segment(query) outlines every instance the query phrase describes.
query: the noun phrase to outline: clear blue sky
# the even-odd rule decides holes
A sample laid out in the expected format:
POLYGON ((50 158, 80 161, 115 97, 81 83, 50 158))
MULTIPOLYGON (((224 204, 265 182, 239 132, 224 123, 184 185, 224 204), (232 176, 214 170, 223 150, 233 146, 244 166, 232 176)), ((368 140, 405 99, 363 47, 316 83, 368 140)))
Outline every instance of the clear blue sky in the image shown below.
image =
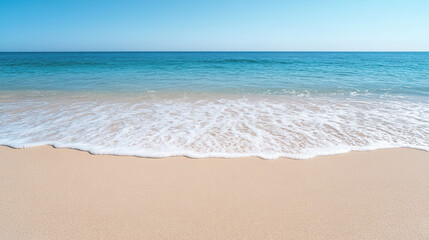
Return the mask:
POLYGON ((235 50, 312 51, 316 50, 325 51, 399 51, 404 50, 429 51, 429 0, 295 0, 291 1, 221 0, 217 1, 142 0, 105 1, 82 0, 0 0, 0 51, 89 51, 142 50, 147 51, 194 50, 235 50))

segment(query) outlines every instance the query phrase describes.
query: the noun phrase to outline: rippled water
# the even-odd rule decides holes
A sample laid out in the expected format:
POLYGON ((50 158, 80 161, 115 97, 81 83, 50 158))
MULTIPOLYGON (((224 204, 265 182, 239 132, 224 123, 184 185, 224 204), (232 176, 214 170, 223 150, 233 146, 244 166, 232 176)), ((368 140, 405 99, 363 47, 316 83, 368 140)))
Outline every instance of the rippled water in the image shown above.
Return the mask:
POLYGON ((155 157, 182 155, 193 157, 237 157, 244 156, 308 158, 319 155, 342 153, 352 150, 365 150, 394 147, 410 147, 429 150, 429 53, 0 53, 0 144, 21 147, 50 144, 61 147, 71 147, 98 153, 122 154, 155 157))

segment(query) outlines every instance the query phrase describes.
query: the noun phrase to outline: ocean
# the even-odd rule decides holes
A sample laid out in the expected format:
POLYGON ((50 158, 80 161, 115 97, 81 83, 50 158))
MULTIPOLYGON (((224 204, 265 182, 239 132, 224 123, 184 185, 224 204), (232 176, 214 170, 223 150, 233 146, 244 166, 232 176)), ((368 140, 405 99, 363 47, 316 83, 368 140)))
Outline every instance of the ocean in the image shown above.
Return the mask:
POLYGON ((182 52, 78 52, 74 53, 0 53, 0 144, 18 148, 50 144, 56 147, 76 148, 98 154, 134 155, 148 157, 188 156, 193 158, 257 156, 266 159, 285 157, 304 159, 322 155, 338 154, 354 150, 361 151, 384 148, 407 147, 429 151, 429 53, 424 52, 182 52))

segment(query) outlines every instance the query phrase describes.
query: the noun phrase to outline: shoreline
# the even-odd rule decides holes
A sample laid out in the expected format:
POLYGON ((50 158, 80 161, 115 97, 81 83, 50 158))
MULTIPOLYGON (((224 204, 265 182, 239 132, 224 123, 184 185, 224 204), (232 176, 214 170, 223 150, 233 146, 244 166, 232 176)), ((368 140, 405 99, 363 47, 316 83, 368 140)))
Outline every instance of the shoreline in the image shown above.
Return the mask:
POLYGON ((347 150, 336 153, 325 153, 319 154, 315 156, 306 158, 290 157, 283 156, 272 158, 264 158, 260 156, 251 154, 242 156, 234 156, 220 157, 216 156, 200 157, 194 157, 190 155, 181 155, 181 154, 169 156, 153 156, 144 156, 136 154, 107 153, 101 153, 89 150, 86 150, 75 147, 59 147, 52 144, 36 145, 31 145, 20 147, 15 147, 10 145, 4 144, 0 144, 0 148, 9 148, 14 150, 18 150, 38 148, 43 148, 64 149, 82 152, 92 155, 110 156, 117 157, 133 157, 145 159, 161 159, 176 158, 201 159, 201 160, 208 159, 239 159, 254 158, 264 160, 279 160, 283 159, 294 160, 310 160, 323 157, 329 157, 347 154, 354 153, 365 152, 380 151, 394 149, 400 149, 416 151, 420 151, 429 153, 429 150, 417 147, 389 147, 371 148, 360 150, 347 150))
POLYGON ((402 148, 347 153, 302 160, 283 158, 268 161, 255 157, 234 159, 173 157, 158 159, 127 156, 95 155, 83 151, 46 146, 18 149, 0 145, 0 215, 0 238, 9 239, 235 239, 425 239, 429 233, 429 152, 421 150, 402 148))

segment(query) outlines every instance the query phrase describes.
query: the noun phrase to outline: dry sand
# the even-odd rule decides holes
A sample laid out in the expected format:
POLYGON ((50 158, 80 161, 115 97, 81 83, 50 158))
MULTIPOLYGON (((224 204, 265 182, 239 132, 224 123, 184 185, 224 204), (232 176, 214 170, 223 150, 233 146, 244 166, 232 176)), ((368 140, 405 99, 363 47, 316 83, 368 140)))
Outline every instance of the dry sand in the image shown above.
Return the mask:
POLYGON ((228 159, 192 159, 181 157, 154 159, 100 155, 69 149, 57 149, 45 146, 28 149, 12 149, 8 147, 0 147, 0 239, 343 239, 429 239, 429 152, 410 149, 394 149, 350 153, 304 160, 279 159, 275 160, 264 160, 256 158, 228 159))

